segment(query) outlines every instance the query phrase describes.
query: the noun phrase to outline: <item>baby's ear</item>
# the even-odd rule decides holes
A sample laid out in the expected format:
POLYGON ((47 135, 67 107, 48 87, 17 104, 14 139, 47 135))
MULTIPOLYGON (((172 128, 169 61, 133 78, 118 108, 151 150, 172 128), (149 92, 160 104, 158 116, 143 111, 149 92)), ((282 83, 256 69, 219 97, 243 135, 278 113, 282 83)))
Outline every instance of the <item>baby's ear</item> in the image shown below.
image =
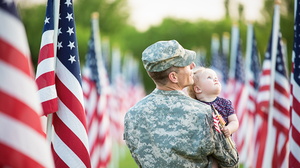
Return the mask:
POLYGON ((200 87, 198 86, 194 86, 195 93, 199 94, 203 92, 202 91, 200 87))

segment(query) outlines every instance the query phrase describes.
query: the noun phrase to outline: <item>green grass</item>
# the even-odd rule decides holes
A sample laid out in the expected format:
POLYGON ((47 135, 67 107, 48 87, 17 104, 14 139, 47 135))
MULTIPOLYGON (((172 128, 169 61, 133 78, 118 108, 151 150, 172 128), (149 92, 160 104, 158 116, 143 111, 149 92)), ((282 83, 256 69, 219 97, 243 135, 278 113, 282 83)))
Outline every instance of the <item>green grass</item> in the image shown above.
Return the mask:
POLYGON ((138 168, 137 164, 135 162, 131 156, 130 152, 127 146, 125 145, 122 150, 124 150, 123 152, 125 153, 123 157, 120 157, 119 164, 119 168, 138 168))

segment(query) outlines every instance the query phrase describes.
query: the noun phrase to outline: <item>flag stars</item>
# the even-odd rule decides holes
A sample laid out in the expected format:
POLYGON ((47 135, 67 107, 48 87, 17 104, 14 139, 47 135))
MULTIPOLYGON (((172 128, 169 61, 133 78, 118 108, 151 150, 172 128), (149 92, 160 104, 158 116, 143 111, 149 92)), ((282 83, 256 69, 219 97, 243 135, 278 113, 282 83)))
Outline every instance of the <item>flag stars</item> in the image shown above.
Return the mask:
POLYGON ((49 18, 47 17, 46 16, 44 23, 44 24, 51 23, 49 22, 50 18, 49 16, 49 18))
POLYGON ((72 34, 73 33, 74 33, 73 29, 75 28, 72 28, 68 27, 68 29, 67 34, 68 32, 70 37, 72 34))
POLYGON ((59 28, 58 31, 58 37, 60 33, 61 35, 62 33, 61 28, 59 28))
POLYGON ((71 14, 67 13, 67 17, 66 17, 68 20, 69 22, 72 18, 73 20, 72 13, 71 14))
POLYGON ((63 48, 62 43, 63 42, 58 42, 57 47, 60 51, 60 48, 63 48))
POLYGON ((71 0, 67 0, 65 1, 67 2, 63 3, 67 5, 68 8, 71 4, 72 6, 71 0))
POLYGON ((75 62, 76 62, 75 57, 75 56, 70 55, 70 58, 68 59, 71 63, 72 65, 74 61, 75 62))
POLYGON ((74 48, 75 48, 74 43, 76 42, 73 42, 69 41, 69 43, 68 48, 69 46, 71 51, 73 47, 74 48))

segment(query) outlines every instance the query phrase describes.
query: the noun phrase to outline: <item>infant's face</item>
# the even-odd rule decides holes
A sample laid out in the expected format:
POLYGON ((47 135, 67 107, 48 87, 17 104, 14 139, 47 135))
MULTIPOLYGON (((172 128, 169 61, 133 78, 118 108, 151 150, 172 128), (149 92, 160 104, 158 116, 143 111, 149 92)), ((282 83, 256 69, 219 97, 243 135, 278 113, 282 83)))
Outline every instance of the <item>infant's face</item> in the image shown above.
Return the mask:
POLYGON ((221 85, 219 81, 218 80, 217 74, 212 70, 210 69, 205 69, 204 71, 196 73, 195 76, 198 77, 199 80, 196 80, 195 83, 197 85, 201 88, 203 94, 204 93, 205 93, 209 95, 214 94, 218 95, 221 91, 221 85))

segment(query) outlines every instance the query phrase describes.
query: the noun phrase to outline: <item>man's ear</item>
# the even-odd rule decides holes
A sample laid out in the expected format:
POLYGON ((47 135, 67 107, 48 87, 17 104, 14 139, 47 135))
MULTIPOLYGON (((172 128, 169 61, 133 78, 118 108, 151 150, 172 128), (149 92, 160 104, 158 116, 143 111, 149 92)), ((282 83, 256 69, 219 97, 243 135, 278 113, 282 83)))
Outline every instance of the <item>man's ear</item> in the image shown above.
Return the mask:
POLYGON ((202 93, 202 89, 198 86, 194 86, 194 91, 198 94, 202 93))
POLYGON ((171 72, 170 74, 169 72, 169 79, 172 81, 170 82, 177 83, 178 83, 178 79, 177 76, 175 72, 171 72))

